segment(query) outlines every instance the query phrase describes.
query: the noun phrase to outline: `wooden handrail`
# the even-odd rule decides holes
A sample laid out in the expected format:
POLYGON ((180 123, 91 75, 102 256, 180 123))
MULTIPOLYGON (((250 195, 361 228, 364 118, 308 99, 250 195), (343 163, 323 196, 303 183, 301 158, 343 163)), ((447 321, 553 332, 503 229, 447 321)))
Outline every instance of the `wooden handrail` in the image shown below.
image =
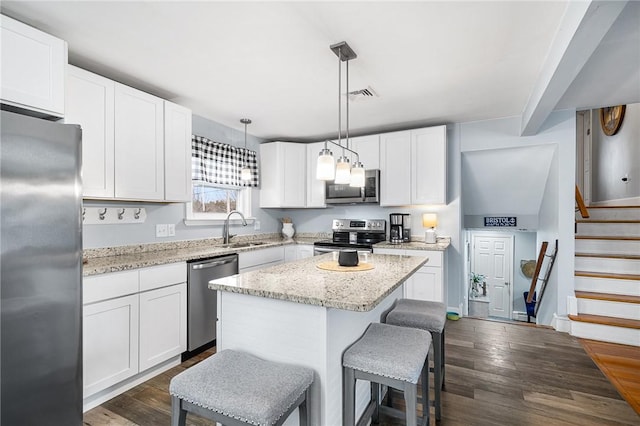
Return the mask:
POLYGON ((535 271, 532 277, 532 281, 531 282, 530 287, 526 301, 526 303, 531 303, 533 299, 535 290, 544 259, 544 257, 548 245, 548 241, 543 241, 541 246, 537 260, 535 271))
POLYGON ((577 185, 575 187, 575 199, 582 218, 589 218, 589 214, 586 206, 584 202, 583 198, 577 185))

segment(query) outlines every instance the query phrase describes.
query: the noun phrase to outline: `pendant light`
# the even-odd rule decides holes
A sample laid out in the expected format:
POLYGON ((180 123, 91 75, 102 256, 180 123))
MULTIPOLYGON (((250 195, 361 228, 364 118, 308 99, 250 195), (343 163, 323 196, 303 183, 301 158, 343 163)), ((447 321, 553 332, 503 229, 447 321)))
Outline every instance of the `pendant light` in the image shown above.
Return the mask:
POLYGON ((316 177, 320 180, 333 180, 337 184, 348 184, 355 187, 364 187, 364 166, 360 163, 358 153, 349 148, 349 99, 348 95, 349 73, 349 60, 356 58, 356 54, 345 41, 330 46, 330 49, 338 56, 338 82, 338 143, 329 140, 325 141, 325 147, 320 152, 317 162, 317 168, 316 177), (342 92, 341 88, 342 80, 342 74, 341 63, 346 61, 346 86, 347 90, 346 105, 346 135, 345 146, 342 145, 342 92), (334 165, 332 152, 328 148, 328 142, 337 146, 342 150, 342 154, 334 165), (349 158, 344 154, 346 150, 356 155, 356 161, 352 169, 349 158))
POLYGON ((252 123, 251 119, 244 118, 239 121, 244 124, 244 141, 245 155, 243 155, 243 166, 241 170, 241 181, 252 181, 252 170, 244 159, 246 158, 247 138, 247 125, 252 123))

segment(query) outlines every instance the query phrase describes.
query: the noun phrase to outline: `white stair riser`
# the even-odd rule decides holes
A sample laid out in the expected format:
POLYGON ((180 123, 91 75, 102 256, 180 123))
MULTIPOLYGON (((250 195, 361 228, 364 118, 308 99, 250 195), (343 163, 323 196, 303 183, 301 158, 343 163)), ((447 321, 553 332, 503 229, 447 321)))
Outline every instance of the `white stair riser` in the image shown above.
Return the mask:
POLYGON ((588 314, 629 319, 640 320, 640 304, 588 299, 578 298, 578 314, 588 314))
POLYGON ((582 253, 605 254, 630 254, 635 255, 640 254, 640 241, 628 240, 615 240, 575 239, 575 253, 582 253))
MULTIPOLYGON (((588 209, 589 215, 589 219, 604 220, 637 220, 640 216, 640 207, 638 208, 632 208, 593 209, 588 209)), ((583 219, 578 211, 576 214, 576 219, 583 219)))
POLYGON ((604 236, 627 236, 640 237, 640 223, 577 223, 577 235, 604 236))
POLYGON ((628 328, 619 327, 588 323, 577 321, 571 321, 571 335, 581 338, 635 346, 640 346, 640 330, 628 328))
POLYGON ((582 291, 629 295, 640 296, 640 281, 636 280, 627 280, 589 277, 575 276, 575 291, 582 291))
POLYGON ((607 258, 589 257, 575 256, 575 271, 584 271, 608 273, 629 274, 640 274, 640 260, 636 259, 625 259, 607 258))

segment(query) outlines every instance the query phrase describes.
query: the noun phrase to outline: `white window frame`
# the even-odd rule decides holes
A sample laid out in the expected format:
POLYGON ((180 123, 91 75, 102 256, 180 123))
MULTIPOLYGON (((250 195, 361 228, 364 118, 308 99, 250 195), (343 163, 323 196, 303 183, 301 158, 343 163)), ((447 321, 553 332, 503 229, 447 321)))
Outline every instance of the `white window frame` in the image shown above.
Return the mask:
MULTIPOLYGON (((227 217, 228 213, 207 213, 203 212, 197 213, 193 212, 192 201, 185 204, 185 216, 184 223, 188 226, 215 225, 220 225, 224 223, 227 217)), ((244 216, 247 221, 251 222, 256 219, 252 215, 252 208, 251 204, 252 194, 252 188, 248 187, 240 188, 221 185, 214 185, 203 183, 210 186, 225 189, 239 190, 237 203, 238 209, 244 216)), ((235 215, 230 218, 232 223, 241 223, 241 219, 235 215)), ((192 188, 191 194, 194 194, 192 188)), ((200 184, 201 182, 196 183, 200 184)))

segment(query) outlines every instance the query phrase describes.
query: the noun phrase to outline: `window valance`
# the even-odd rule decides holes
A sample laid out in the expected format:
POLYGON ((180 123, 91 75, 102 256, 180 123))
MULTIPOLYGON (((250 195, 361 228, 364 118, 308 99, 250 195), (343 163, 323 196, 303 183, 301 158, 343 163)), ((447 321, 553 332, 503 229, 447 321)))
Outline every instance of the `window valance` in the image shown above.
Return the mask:
POLYGON ((257 187, 259 184, 259 176, 257 158, 256 152, 248 149, 236 147, 232 145, 216 142, 201 136, 192 135, 192 180, 205 182, 218 185, 223 185, 237 187, 257 187), (241 170, 245 165, 251 169, 252 178, 249 182, 241 180, 241 170))

